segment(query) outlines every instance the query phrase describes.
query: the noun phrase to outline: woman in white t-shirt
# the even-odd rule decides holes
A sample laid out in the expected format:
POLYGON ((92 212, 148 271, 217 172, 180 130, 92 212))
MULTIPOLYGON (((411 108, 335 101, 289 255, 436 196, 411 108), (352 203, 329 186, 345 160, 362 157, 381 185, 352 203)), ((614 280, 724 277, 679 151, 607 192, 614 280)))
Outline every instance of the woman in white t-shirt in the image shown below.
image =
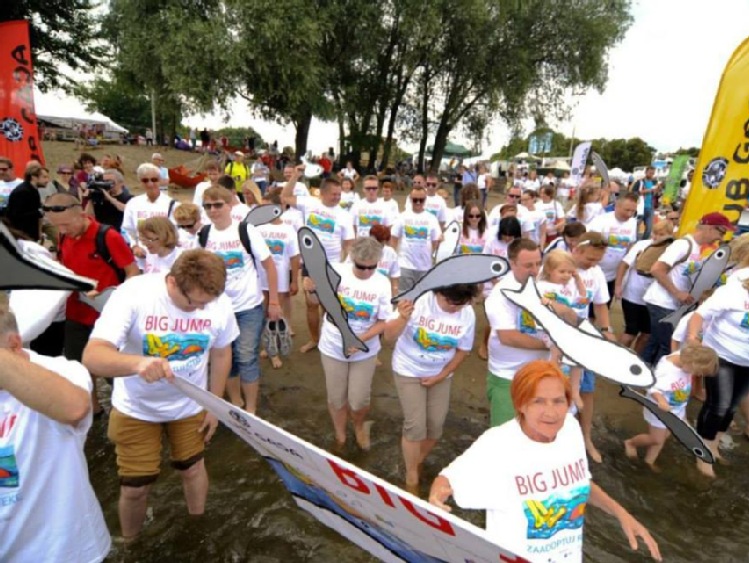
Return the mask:
POLYGON ((198 239, 197 235, 203 225, 201 221, 202 217, 202 209, 195 204, 191 203, 182 203, 175 208, 173 217, 178 229, 178 244, 184 250, 186 250, 198 247, 198 239))
POLYGON ((141 221, 138 225, 139 240, 144 244, 147 252, 144 269, 144 274, 168 272, 177 258, 184 249, 178 246, 178 233, 173 223, 165 217, 151 217, 141 221))
POLYGON ((378 271, 383 275, 390 280, 391 289, 392 295, 397 295, 398 291, 398 285, 401 273, 397 252, 390 245, 391 234, 389 226, 381 225, 373 225, 369 232, 369 236, 375 239, 382 245, 383 249, 382 255, 378 263, 378 271))
POLYGON ((418 493, 420 467, 441 436, 449 405, 451 377, 472 349, 475 327, 475 315, 470 303, 479 295, 479 287, 474 284, 457 284, 426 293, 415 302, 399 301, 396 311, 386 326, 384 334, 387 340, 396 342, 392 357, 393 376, 404 416, 401 445, 406 469, 406 487, 409 492, 418 493))
POLYGON ((485 246, 488 233, 486 215, 481 204, 476 201, 466 205, 462 220, 462 227, 461 236, 458 245, 458 254, 479 254, 483 252, 485 246))
MULTIPOLYGON (((720 438, 728 429, 732 421, 737 406, 749 391, 749 280, 739 283, 732 283, 719 287, 696 311, 688 323, 686 344, 700 343, 700 333, 702 333, 701 343, 714 350, 718 354, 720 365, 717 376, 704 379, 706 397, 697 419, 696 430, 716 457, 720 458, 717 445, 720 438)), ((715 477, 713 466, 698 459, 697 467, 704 474, 710 477, 715 477)))
MULTIPOLYGON (((368 352, 355 349, 344 350, 340 331, 325 314, 318 346, 325 375, 328 407, 334 427, 336 444, 340 448, 345 445, 347 422, 351 418, 357 443, 361 449, 368 450, 370 446, 369 425, 365 421, 370 406, 371 386, 380 347, 379 335, 385 330, 385 322, 392 314, 390 283, 376 270, 382 254, 382 245, 369 236, 355 240, 350 252, 352 264, 340 263, 332 265, 342 278, 337 289, 338 298, 347 314, 349 328, 368 346, 368 352)), ((305 291, 315 291, 315 285, 310 277, 304 277, 305 291)))
POLYGON ((338 175, 340 180, 349 179, 353 181, 351 182, 356 182, 359 177, 357 170, 353 167, 353 163, 351 161, 347 161, 345 168, 341 169, 338 175))
POLYGON ((522 194, 520 200, 522 206, 526 209, 520 215, 522 234, 523 238, 529 238, 538 244, 541 248, 545 248, 546 232, 546 215, 536 206, 537 194, 534 190, 525 190, 522 194))
POLYGON ((535 206, 544 214, 546 221, 546 244, 551 242, 561 235, 565 224, 565 216, 563 207, 555 198, 555 190, 553 186, 547 185, 541 188, 540 194, 541 202, 535 206))
POLYGON ((346 177, 341 182, 341 196, 339 206, 346 211, 350 212, 354 204, 360 200, 360 196, 356 193, 354 181, 350 178, 346 177))
POLYGON ((461 188, 460 193, 460 205, 448 211, 452 216, 448 222, 453 221, 457 221, 462 228, 464 223, 465 207, 471 202, 479 200, 480 196, 479 191, 475 184, 471 183, 468 183, 461 188))
POLYGON ((596 217, 604 212, 604 206, 608 201, 609 197, 609 193, 608 189, 602 189, 596 186, 590 186, 581 188, 579 194, 577 203, 568 211, 567 218, 575 220, 582 223, 587 227, 596 217))
POLYGON ((444 504, 451 495, 461 508, 486 510, 486 530, 490 539, 519 556, 532 561, 556 561, 582 562, 583 550, 583 531, 587 505, 595 506, 616 517, 632 548, 637 549, 637 537, 642 538, 654 559, 661 560, 658 545, 644 526, 592 481, 588 468, 584 441, 580 427, 574 416, 567 412, 570 405, 570 386, 559 367, 550 361, 539 360, 528 363, 514 375, 511 386, 511 397, 517 416, 504 424, 487 430, 462 454, 440 473, 431 486, 429 502, 447 511, 452 508, 444 504))

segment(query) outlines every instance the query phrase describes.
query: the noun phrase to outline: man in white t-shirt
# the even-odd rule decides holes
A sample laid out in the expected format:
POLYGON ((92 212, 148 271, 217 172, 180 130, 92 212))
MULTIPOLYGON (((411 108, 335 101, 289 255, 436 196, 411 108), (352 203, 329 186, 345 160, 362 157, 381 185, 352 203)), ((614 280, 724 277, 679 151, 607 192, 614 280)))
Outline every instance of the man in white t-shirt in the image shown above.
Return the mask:
POLYGON ((536 206, 537 196, 536 191, 527 189, 523 191, 520 199, 522 212, 519 213, 519 219, 521 223, 521 230, 523 238, 529 238, 538 244, 540 248, 545 248, 546 244, 546 217, 544 212, 536 206))
POLYGON ((262 195, 265 195, 269 180, 270 171, 263 161, 259 158, 253 162, 251 169, 252 179, 257 185, 260 190, 262 195))
MULTIPOLYGON (((301 168, 295 168, 293 173, 282 190, 282 200, 284 204, 293 206, 304 214, 305 225, 313 230, 323 246, 328 261, 332 264, 343 262, 355 237, 352 215, 340 207, 341 191, 341 183, 333 178, 327 178, 321 183, 319 198, 294 195, 301 168)), ((305 291, 307 322, 310 335, 310 340, 300 348, 301 353, 305 353, 316 348, 320 338, 320 328, 322 308, 317 299, 305 291)), ((307 270, 303 266, 302 277, 307 277, 307 270)))
POLYGON ((211 187, 218 187, 218 180, 222 174, 219 163, 212 160, 205 165, 203 170, 206 177, 205 181, 201 182, 196 186, 193 198, 193 203, 199 206, 202 211, 203 195, 204 191, 211 187))
POLYGON ((735 232, 737 229, 726 216, 718 212, 712 212, 703 216, 692 234, 675 241, 665 250, 650 270, 654 280, 643 297, 650 316, 651 324, 651 335, 643 355, 643 360, 655 366, 661 357, 670 353, 670 345, 674 327, 671 323, 662 323, 659 321, 678 308, 682 304, 694 303, 695 299, 690 293, 692 285, 702 267, 704 259, 711 253, 712 249, 708 249, 703 255, 703 248, 713 245, 724 238, 725 234, 729 231, 735 232))
POLYGON ((414 186, 408 200, 411 204, 411 209, 407 208, 394 222, 391 233, 391 245, 399 250, 399 265, 401 269, 401 276, 399 280, 399 291, 403 292, 411 288, 433 265, 433 255, 436 251, 442 236, 440 226, 436 217, 425 210, 426 192, 424 188, 414 186))
POLYGON ((8 199, 14 188, 21 184, 23 180, 19 178, 16 178, 12 161, 8 158, 4 157, 0 157, 0 215, 7 205, 8 199))
POLYGON ((353 218, 357 237, 364 237, 369 236, 369 231, 373 225, 378 225, 391 226, 395 218, 391 216, 391 206, 378 198, 379 188, 379 181, 377 177, 373 175, 368 175, 363 180, 363 189, 365 198, 354 203, 350 211, 353 218))
POLYGON ((304 165, 295 166, 293 163, 288 163, 283 168, 284 183, 275 182, 274 187, 282 188, 295 176, 295 182, 293 186, 292 195, 299 197, 302 196, 310 196, 310 192, 307 186, 301 179, 301 173, 304 169, 304 165))
POLYGON ((521 223, 526 210, 520 203, 522 195, 522 189, 518 186, 513 186, 508 189, 505 202, 497 205, 491 210, 487 220, 487 234, 486 239, 491 240, 496 238, 501 217, 501 209, 508 204, 512 204, 516 206, 517 210, 516 216, 521 223))
POLYGON ((84 365, 97 376, 114 378, 108 436, 115 444, 120 485, 119 514, 123 538, 129 542, 140 533, 145 519, 149 490, 160 474, 162 435, 167 435, 172 466, 180 472, 189 514, 204 514, 208 488, 208 477, 204 463, 204 448, 217 428, 217 419, 170 383, 176 377, 183 378, 219 397, 223 396, 232 358, 231 344, 239 334, 230 299, 224 293, 227 276, 223 261, 217 256, 199 248, 183 252, 177 259, 168 274, 148 274, 132 278, 120 286, 110 297, 96 324, 83 356, 84 365))
POLYGON ((139 242, 138 224, 142 221, 151 217, 161 216, 172 219, 172 212, 177 202, 159 189, 160 177, 159 168, 150 163, 143 163, 138 168, 136 173, 145 193, 130 199, 125 206, 122 228, 125 232, 131 244, 131 248, 141 271, 144 267, 147 251, 139 242))
POLYGON ((260 273, 261 268, 265 273, 269 291, 268 318, 275 321, 282 315, 278 293, 278 274, 267 244, 258 230, 253 226, 233 219, 230 203, 235 196, 231 191, 224 188, 209 188, 204 194, 204 207, 211 223, 203 228, 198 237, 200 245, 222 258, 227 271, 226 294, 231 300, 240 335, 232 345, 232 368, 227 387, 227 393, 231 402, 242 407, 244 395, 244 409, 255 414, 259 390, 260 366, 260 341, 265 322, 260 273))
POLYGON ((613 298, 617 269, 630 248, 638 239, 636 214, 638 196, 630 192, 624 192, 616 201, 614 211, 597 216, 588 226, 587 230, 591 232, 599 232, 608 243, 606 251, 599 265, 605 275, 609 296, 609 307, 613 298))
POLYGON ((87 433, 92 421, 90 397, 91 381, 88 373, 81 363, 39 355, 23 348, 15 316, 4 307, 0 312, 0 561, 11 563, 34 561, 70 561, 91 562, 102 561, 109 552, 111 539, 99 504, 89 481, 84 447, 87 433))
POLYGON ((159 169, 160 179, 159 186, 161 191, 167 191, 169 184, 169 173, 168 169, 165 165, 165 160, 161 154, 162 153, 152 153, 151 163, 159 169))

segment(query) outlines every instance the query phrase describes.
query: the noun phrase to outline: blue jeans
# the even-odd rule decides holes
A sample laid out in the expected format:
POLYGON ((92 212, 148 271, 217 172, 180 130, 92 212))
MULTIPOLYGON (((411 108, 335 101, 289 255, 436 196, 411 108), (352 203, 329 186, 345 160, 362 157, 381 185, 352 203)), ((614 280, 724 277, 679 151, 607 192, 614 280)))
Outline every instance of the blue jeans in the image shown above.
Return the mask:
MULTIPOLYGON (((261 193, 261 195, 265 196, 266 191, 268 183, 267 181, 258 181, 256 183, 261 193)), ((261 202, 257 202, 258 204, 261 202)))
POLYGON ((239 335, 232 344, 232 366, 230 377, 240 377, 242 383, 253 383, 259 380, 260 374, 260 366, 259 357, 261 336, 265 322, 265 315, 263 305, 261 304, 251 309, 234 313, 240 331, 239 335))
POLYGON ((673 310, 649 304, 646 304, 650 319, 651 333, 647 344, 642 356, 643 361, 650 363, 654 368, 660 358, 671 353, 671 344, 674 328, 671 323, 662 323, 659 321, 674 311, 673 310))
POLYGON ((639 225, 644 223, 644 231, 641 240, 645 240, 650 238, 652 230, 653 222, 653 207, 645 207, 642 217, 638 217, 638 232, 639 230, 639 225))

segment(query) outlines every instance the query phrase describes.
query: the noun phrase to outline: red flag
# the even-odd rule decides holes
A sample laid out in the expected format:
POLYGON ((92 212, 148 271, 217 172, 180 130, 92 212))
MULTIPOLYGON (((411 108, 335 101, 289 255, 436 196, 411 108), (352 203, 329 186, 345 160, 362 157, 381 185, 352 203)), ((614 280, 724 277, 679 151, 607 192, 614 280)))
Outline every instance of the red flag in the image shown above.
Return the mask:
POLYGON ((29 25, 26 20, 0 23, 0 156, 8 157, 13 162, 15 170, 21 173, 29 160, 36 160, 44 164, 37 119, 34 107, 33 90, 33 73, 29 40, 29 25))

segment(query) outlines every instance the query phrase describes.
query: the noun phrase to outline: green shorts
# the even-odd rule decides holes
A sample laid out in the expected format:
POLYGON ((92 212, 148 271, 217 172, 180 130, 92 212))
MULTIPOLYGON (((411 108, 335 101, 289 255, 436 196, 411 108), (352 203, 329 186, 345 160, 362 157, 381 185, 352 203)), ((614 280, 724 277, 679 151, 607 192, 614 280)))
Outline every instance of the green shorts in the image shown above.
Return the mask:
POLYGON ((487 395, 490 405, 490 427, 498 426, 514 418, 515 413, 510 393, 511 380, 505 379, 488 372, 487 375, 487 395))

